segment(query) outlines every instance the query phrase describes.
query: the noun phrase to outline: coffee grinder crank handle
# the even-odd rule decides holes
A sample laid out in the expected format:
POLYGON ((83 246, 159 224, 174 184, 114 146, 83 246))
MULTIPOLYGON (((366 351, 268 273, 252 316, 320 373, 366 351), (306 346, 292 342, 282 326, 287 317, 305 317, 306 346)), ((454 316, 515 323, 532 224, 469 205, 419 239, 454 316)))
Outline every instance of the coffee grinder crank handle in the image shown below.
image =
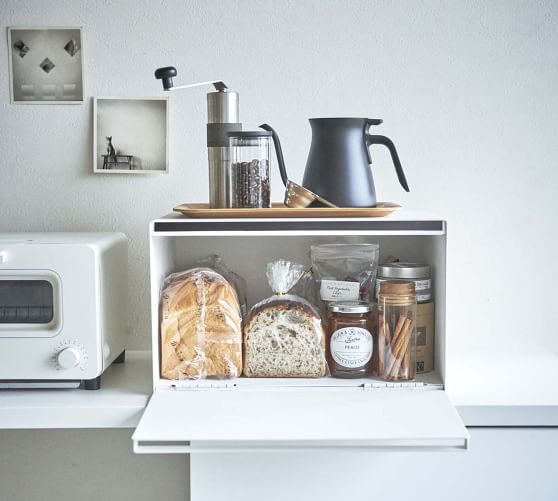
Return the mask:
POLYGON ((177 74, 177 71, 175 67, 170 66, 159 68, 155 71, 155 78, 162 80, 163 89, 167 91, 190 88, 207 85, 213 85, 217 91, 226 91, 228 88, 225 83, 220 80, 213 80, 178 86, 174 86, 173 79, 177 74))

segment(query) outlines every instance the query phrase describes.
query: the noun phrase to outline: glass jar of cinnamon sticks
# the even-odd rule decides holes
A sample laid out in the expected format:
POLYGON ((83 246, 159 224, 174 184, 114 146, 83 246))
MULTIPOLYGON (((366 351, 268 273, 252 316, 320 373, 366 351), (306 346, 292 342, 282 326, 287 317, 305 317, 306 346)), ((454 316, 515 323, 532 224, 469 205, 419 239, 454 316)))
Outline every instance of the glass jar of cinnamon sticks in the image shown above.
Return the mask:
POLYGON ((380 284, 378 303, 378 373, 382 379, 394 381, 415 379, 415 349, 416 337, 415 332, 416 310, 415 282, 387 281, 380 284))

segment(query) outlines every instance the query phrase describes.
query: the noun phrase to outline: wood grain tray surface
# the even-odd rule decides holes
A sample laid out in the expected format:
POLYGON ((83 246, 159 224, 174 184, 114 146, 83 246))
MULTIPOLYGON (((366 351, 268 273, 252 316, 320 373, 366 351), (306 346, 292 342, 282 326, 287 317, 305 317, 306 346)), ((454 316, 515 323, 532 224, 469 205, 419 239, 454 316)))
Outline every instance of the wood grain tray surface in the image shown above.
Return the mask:
POLYGON ((271 208, 219 208, 215 209, 209 208, 208 203, 192 203, 182 204, 174 208, 175 211, 192 218, 336 218, 383 217, 388 215, 401 207, 399 204, 388 202, 378 202, 376 207, 368 208, 331 208, 327 207, 297 208, 291 208, 287 207, 281 203, 274 203, 271 208))

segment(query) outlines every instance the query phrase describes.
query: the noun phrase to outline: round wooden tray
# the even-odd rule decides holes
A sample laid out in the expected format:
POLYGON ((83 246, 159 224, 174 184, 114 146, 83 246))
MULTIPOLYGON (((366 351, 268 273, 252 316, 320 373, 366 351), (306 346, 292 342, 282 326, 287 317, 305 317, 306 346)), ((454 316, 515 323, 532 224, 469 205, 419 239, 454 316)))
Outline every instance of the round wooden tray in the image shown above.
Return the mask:
POLYGON ((401 207, 399 204, 388 202, 378 202, 376 207, 366 208, 335 208, 323 207, 301 208, 291 208, 287 207, 281 203, 274 203, 271 208, 219 208, 215 209, 209 208, 208 203, 196 203, 182 204, 174 208, 175 211, 192 218, 334 218, 383 217, 388 215, 401 207))

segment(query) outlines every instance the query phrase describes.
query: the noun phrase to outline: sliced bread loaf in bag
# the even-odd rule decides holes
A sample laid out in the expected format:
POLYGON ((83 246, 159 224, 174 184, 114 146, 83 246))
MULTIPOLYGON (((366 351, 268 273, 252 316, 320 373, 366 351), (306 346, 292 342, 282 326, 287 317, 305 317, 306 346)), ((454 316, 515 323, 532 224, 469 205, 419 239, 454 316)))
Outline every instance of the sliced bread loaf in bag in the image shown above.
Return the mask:
POLYGON ((277 261, 268 264, 267 274, 270 285, 275 292, 274 296, 258 303, 251 309, 245 322, 244 333, 244 348, 245 352, 244 375, 251 377, 320 377, 326 375, 325 342, 325 335, 319 313, 309 302, 298 296, 286 294, 304 272, 303 266, 286 261, 277 261))
POLYGON ((235 290, 224 277, 209 268, 195 268, 187 271, 170 275, 165 281, 162 292, 160 308, 161 320, 160 329, 161 377, 168 379, 180 379, 185 378, 198 379, 208 377, 227 378, 240 376, 242 369, 242 336, 240 306, 235 290))

